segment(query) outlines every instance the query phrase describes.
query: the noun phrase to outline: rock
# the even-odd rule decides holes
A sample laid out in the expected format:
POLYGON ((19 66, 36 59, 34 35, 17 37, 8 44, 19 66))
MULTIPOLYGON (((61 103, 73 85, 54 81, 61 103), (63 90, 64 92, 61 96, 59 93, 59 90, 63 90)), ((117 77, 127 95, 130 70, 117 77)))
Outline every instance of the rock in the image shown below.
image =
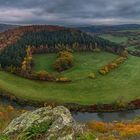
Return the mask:
POLYGON ((29 128, 35 125, 39 125, 41 123, 50 122, 50 121, 52 122, 46 134, 43 136, 44 140, 49 140, 53 139, 60 140, 73 140, 76 135, 83 133, 83 126, 75 122, 75 121, 72 117, 70 111, 66 108, 62 106, 59 106, 54 108, 50 107, 44 107, 31 112, 32 111, 29 111, 23 114, 19 117, 13 120, 3 132, 5 134, 9 136, 16 135, 18 135, 24 132, 29 128))

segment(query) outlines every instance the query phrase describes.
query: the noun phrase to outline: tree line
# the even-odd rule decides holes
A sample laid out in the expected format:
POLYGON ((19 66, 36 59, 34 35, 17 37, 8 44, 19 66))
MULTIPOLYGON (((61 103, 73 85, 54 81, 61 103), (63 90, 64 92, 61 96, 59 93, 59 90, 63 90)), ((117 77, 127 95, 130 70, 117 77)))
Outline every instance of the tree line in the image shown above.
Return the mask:
POLYGON ((70 49, 76 51, 93 51, 98 48, 105 51, 108 51, 119 54, 125 49, 121 46, 106 40, 102 39, 98 37, 93 37, 84 33, 80 31, 77 31, 65 29, 51 31, 47 30, 43 29, 45 30, 39 30, 36 32, 32 32, 26 31, 24 34, 17 42, 7 46, 5 49, 0 52, 0 64, 2 68, 9 67, 9 66, 16 67, 21 67, 21 65, 26 55, 26 52, 27 46, 30 46, 33 53, 33 54, 38 53, 47 53, 58 52, 63 49, 70 49))

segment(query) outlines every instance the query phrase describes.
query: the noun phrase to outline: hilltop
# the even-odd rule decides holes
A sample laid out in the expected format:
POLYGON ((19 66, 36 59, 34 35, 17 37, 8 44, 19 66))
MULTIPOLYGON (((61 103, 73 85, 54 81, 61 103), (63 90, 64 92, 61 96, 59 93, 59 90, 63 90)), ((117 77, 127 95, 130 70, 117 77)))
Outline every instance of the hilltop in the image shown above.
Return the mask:
POLYGON ((34 25, 30 26, 24 26, 9 30, 0 34, 0 48, 1 50, 0 63, 2 67, 12 66, 16 67, 20 67, 23 60, 25 56, 27 46, 30 46, 33 54, 44 53, 52 53, 57 52, 63 49, 70 49, 76 51, 92 51, 96 49, 100 49, 106 51, 112 52, 118 54, 120 54, 124 49, 124 47, 111 42, 106 40, 99 37, 93 37, 85 33, 75 29, 62 27, 58 26, 44 25, 34 25))

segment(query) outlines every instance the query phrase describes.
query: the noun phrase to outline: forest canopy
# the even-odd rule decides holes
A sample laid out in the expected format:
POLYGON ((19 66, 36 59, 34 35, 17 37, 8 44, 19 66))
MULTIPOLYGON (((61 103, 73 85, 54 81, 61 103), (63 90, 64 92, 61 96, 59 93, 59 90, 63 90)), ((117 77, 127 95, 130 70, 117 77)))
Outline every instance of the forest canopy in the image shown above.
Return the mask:
POLYGON ((21 35, 17 37, 14 33, 15 37, 11 37, 16 40, 10 43, 12 44, 9 44, 1 51, 0 60, 1 67, 4 68, 10 66, 17 67, 21 67, 21 64, 26 54, 26 47, 30 45, 33 54, 44 53, 52 53, 57 52, 63 49, 70 49, 76 51, 94 51, 98 48, 102 50, 109 51, 117 54, 121 53, 124 48, 123 47, 109 41, 102 39, 98 37, 93 37, 87 34, 77 30, 64 28, 56 28, 51 27, 51 29, 47 29, 43 26, 30 26, 30 28, 28 27, 19 27, 18 32, 17 30, 15 31, 21 35), (26 28, 28 29, 23 29, 26 28))

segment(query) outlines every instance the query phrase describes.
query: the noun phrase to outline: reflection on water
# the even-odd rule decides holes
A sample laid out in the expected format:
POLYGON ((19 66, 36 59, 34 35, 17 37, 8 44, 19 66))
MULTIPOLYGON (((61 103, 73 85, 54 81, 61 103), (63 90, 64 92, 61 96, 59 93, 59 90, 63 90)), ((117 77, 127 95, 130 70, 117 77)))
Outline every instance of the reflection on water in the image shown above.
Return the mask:
POLYGON ((139 110, 129 111, 116 112, 108 113, 82 113, 80 112, 76 113, 72 113, 75 120, 82 122, 94 120, 99 121, 109 122, 116 121, 131 120, 139 116, 140 116, 140 108, 139 110))

